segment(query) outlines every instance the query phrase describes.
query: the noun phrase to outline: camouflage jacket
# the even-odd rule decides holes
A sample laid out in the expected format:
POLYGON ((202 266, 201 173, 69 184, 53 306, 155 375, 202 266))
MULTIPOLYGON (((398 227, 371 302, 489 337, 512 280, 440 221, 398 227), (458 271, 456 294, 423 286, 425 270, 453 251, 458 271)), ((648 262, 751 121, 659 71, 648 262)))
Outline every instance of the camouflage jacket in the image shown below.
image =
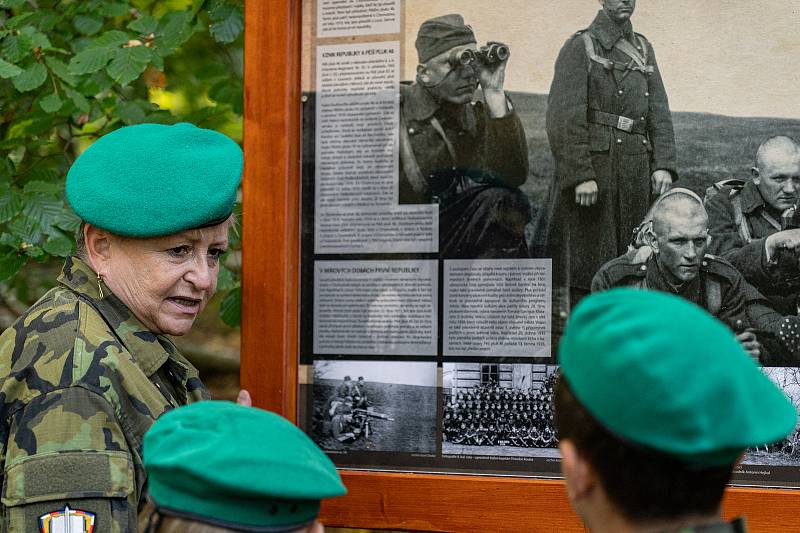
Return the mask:
POLYGON ((153 335, 107 287, 101 299, 94 272, 82 261, 69 257, 58 280, 61 284, 48 292, 0 336, 0 464, 3 473, 0 532, 40 532, 39 517, 68 507, 95 514, 94 533, 135 531, 137 514, 146 478, 141 456, 143 435, 159 415, 176 406, 209 397, 194 367, 181 355, 169 338, 153 335))

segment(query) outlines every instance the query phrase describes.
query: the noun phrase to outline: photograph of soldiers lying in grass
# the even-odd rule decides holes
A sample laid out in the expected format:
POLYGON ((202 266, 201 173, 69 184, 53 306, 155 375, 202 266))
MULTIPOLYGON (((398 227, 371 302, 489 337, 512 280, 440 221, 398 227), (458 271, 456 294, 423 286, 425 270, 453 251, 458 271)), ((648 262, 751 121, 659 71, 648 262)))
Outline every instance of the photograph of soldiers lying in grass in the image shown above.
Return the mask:
POLYGON ((444 364, 444 388, 442 428, 442 455, 543 456, 557 456, 556 448, 558 443, 553 423, 552 401, 557 365, 469 363, 444 364))
POLYGON ((314 368, 312 437, 324 450, 381 451, 431 453, 435 451, 436 411, 436 363, 367 361, 324 361, 315 361, 314 368))

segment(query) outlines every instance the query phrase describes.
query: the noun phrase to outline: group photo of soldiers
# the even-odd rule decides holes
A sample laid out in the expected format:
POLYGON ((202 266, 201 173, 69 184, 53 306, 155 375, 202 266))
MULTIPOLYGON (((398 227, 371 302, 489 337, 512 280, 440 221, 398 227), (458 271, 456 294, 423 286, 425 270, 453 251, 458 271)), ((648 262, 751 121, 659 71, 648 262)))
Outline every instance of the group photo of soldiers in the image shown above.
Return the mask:
POLYGON ((436 363, 332 360, 319 360, 314 362, 312 394, 313 414, 311 437, 325 450, 415 452, 428 453, 435 450, 436 410, 436 363))
POLYGON ((441 429, 442 454, 447 455, 457 454, 464 455, 509 456, 548 455, 555 452, 558 442, 553 420, 553 395, 558 373, 556 365, 498 363, 445 363, 443 367, 444 381, 442 400, 441 429))
POLYGON ((510 389, 502 388, 496 383, 477 385, 472 389, 450 397, 444 406, 443 429, 443 441, 458 444, 477 446, 506 446, 544 448, 553 447, 558 443, 553 423, 552 397, 554 380, 549 380, 542 389, 510 389))

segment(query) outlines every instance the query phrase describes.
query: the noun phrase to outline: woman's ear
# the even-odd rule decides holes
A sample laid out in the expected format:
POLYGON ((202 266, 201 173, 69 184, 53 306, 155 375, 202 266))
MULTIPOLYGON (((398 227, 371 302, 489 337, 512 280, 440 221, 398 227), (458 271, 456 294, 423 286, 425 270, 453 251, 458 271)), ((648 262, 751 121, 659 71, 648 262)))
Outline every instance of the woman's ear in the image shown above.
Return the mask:
POLYGON ((84 239, 86 250, 86 254, 88 262, 95 272, 101 276, 105 275, 107 265, 111 258, 111 245, 112 235, 107 231, 87 223, 84 227, 84 239))

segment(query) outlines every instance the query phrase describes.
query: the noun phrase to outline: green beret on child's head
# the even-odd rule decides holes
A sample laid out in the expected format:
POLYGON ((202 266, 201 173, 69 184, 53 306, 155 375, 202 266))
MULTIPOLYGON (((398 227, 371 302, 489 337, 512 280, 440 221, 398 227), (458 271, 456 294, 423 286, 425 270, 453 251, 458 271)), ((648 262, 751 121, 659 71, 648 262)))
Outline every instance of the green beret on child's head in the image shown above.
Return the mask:
POLYGON ((133 237, 153 237, 169 235, 186 230, 218 224, 226 220, 232 212, 242 175, 243 157, 240 147, 226 135, 186 123, 171 125, 143 124, 120 128, 98 139, 79 156, 67 174, 66 193, 71 207, 82 220, 118 235, 133 237))
POLYGON ((797 419, 796 409, 782 391, 764 375, 760 367, 747 355, 732 331, 704 310, 682 298, 659 292, 629 289, 614 289, 587 297, 575 308, 559 346, 559 355, 562 374, 579 402, 610 432, 623 440, 670 455, 699 468, 732 464, 747 447, 779 441, 794 429, 797 419))
POLYGON ((308 436, 282 416, 263 410, 222 401, 203 401, 169 411, 158 419, 144 437, 143 453, 150 497, 160 512, 232 529, 245 528, 249 531, 280 531, 298 529, 314 520, 319 513, 321 499, 344 495, 346 491, 333 464, 308 436))

